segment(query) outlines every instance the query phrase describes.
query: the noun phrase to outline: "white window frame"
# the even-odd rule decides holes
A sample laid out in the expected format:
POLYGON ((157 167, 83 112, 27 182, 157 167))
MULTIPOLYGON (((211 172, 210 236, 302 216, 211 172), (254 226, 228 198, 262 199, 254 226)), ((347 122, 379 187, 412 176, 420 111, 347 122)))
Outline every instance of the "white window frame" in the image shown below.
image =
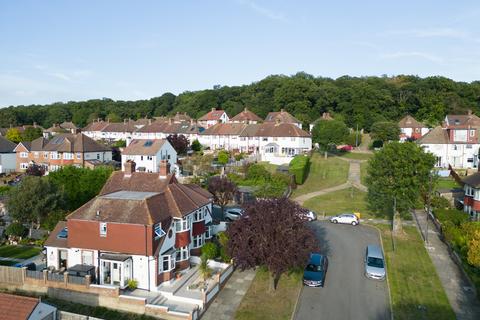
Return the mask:
POLYGON ((20 154, 20 158, 28 158, 28 152, 21 152, 20 154))
POLYGON ((34 152, 34 158, 39 158, 39 152, 34 152))
POLYGON ((100 222, 99 227, 100 238, 101 237, 106 237, 107 235, 107 223, 105 222, 100 222))
POLYGON ((49 153, 48 152, 44 152, 44 159, 48 159, 49 153))
POLYGON ((206 226, 205 233, 205 239, 211 239, 212 237, 212 233, 211 226, 206 226))
POLYGON ((474 137, 475 135, 475 130, 470 130, 470 137, 474 137))
POLYGON ((29 165, 28 163, 24 162, 25 163, 20 163, 20 169, 24 169, 24 170, 28 169, 29 165))
POLYGON ((159 239, 160 238, 166 234, 164 230, 162 229, 161 224, 162 223, 158 223, 154 225, 154 229, 155 239, 159 239))
POLYGON ((204 244, 204 238, 203 234, 199 234, 201 235, 193 236, 192 237, 192 248, 199 248, 203 246, 204 244))
POLYGON ((171 255, 167 255, 159 256, 158 261, 158 272, 159 274, 173 270, 175 267, 175 258, 176 254, 175 253, 171 255), (167 262, 169 268, 165 269, 162 267, 164 266, 164 262, 167 262))
POLYGON ((193 217, 193 222, 197 222, 202 221, 205 219, 205 214, 203 209, 202 208, 195 211, 193 217))
POLYGON ((189 247, 187 246, 183 247, 177 248, 176 253, 176 259, 175 259, 177 262, 182 261, 189 259, 190 255, 189 247), (179 258, 180 256, 180 260, 179 258))
POLYGON ((63 154, 63 159, 68 160, 73 160, 74 156, 73 153, 66 152, 64 153, 63 154))
POLYGON ((177 219, 175 222, 175 231, 178 232, 182 232, 186 231, 190 229, 189 224, 188 218, 186 217, 182 219, 177 219))
POLYGON ((76 158, 79 159, 83 158, 82 157, 82 154, 79 152, 76 153, 76 158))
POLYGON ((50 158, 56 160, 61 159, 61 157, 59 153, 57 152, 51 152, 50 154, 50 158))

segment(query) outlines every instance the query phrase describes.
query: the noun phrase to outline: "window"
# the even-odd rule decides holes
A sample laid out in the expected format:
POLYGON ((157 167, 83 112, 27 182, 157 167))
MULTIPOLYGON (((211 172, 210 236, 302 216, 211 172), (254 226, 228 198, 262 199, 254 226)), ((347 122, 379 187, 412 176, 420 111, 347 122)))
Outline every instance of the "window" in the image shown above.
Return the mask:
POLYGON ((173 255, 167 255, 163 256, 159 256, 158 273, 167 272, 175 268, 175 256, 173 255))
POLYGON ((202 209, 197 210, 194 214, 193 221, 194 222, 196 222, 204 220, 204 213, 202 209))
POLYGON ((466 147, 466 149, 472 149, 472 145, 471 144, 467 144, 466 147))
POLYGON ((291 141, 295 142, 293 141, 295 141, 295 137, 291 137, 291 141))
POLYGON ((20 163, 20 169, 28 169, 29 166, 28 163, 20 163))
POLYGON ((188 246, 186 246, 184 247, 178 248, 176 252, 176 261, 181 261, 185 260, 189 258, 189 251, 188 246))
POLYGON ((68 160, 72 160, 73 158, 73 154, 71 153, 63 153, 63 159, 68 160))
POLYGON ((81 159, 82 158, 82 154, 80 153, 76 153, 76 157, 77 159, 81 159))
POLYGON ((94 265, 93 260, 93 252, 91 251, 86 251, 82 250, 82 254, 81 258, 82 260, 82 264, 87 265, 94 265))
POLYGON ((268 141, 268 138, 267 137, 263 137, 262 140, 263 141, 268 141))
POLYGON ((39 158, 39 152, 34 152, 34 156, 35 158, 39 158))
POLYGON ((28 153, 26 152, 21 152, 20 155, 21 158, 28 158, 28 153))
POLYGON ((204 242, 204 239, 202 233, 201 235, 195 236, 193 238, 193 248, 197 248, 203 246, 204 242))
POLYGON ((205 239, 210 239, 212 237, 211 232, 211 226, 206 226, 205 235, 205 239))
POLYGON ((48 152, 44 152, 44 158, 47 159, 48 159, 48 152))
POLYGON ((144 157, 142 156, 140 156, 140 160, 143 161, 144 159, 144 157))
POLYGON ((98 152, 96 156, 98 161, 99 159, 100 161, 100 154, 98 152))
POLYGON ((100 225, 100 236, 102 237, 106 237, 107 235, 107 223, 103 222, 101 222, 100 225))
POLYGON ((176 224, 176 232, 180 232, 185 231, 189 229, 188 219, 186 218, 184 218, 180 220, 177 220, 175 226, 176 224))
POLYGON ((470 137, 474 137, 475 135, 475 130, 470 130, 470 137))
POLYGON ((56 152, 51 152, 50 154, 50 158, 53 159, 60 159, 60 154, 59 154, 56 152))
POLYGON ((453 145, 453 150, 457 150, 458 149, 457 145, 453 145))
POLYGON ((151 160, 149 161, 153 160, 153 156, 147 156, 147 160, 151 160))
POLYGON ((157 239, 165 235, 165 233, 161 227, 161 223, 158 223, 154 225, 155 240, 156 239, 157 239))

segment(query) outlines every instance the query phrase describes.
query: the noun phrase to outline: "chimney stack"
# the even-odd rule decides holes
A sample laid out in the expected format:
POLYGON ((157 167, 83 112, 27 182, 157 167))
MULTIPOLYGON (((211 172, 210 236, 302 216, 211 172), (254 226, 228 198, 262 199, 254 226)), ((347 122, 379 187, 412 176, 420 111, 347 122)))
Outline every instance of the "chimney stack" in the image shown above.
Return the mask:
POLYGON ((275 120, 275 124, 277 127, 280 123, 281 125, 281 119, 280 118, 276 118, 275 120))
POLYGON ((211 108, 211 110, 212 112, 216 111, 216 108, 211 108))
POLYGON ((468 108, 467 113, 470 117, 472 115, 472 111, 473 110, 469 109, 468 108))
POLYGON ((169 123, 170 125, 174 123, 174 119, 173 118, 169 118, 169 123))
POLYGON ((152 119, 148 119, 148 124, 151 125, 152 123, 152 119))
POLYGON ((127 160, 124 165, 124 168, 125 176, 129 177, 130 176, 135 172, 136 168, 136 164, 135 162, 131 160, 127 160))
POLYGON ((170 165, 168 161, 166 160, 161 160, 159 166, 159 178, 163 179, 166 178, 170 171, 170 165))
POLYGON ((283 108, 279 111, 282 113, 286 112, 285 111, 283 108))

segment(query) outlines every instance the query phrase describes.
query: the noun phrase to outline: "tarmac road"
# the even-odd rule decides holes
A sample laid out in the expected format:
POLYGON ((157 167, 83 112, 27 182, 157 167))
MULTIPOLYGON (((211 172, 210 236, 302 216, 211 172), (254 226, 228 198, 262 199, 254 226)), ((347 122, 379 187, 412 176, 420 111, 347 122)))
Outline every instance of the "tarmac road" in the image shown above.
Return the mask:
POLYGON ((343 320, 353 319, 358 320, 379 320, 390 319, 390 310, 387 285, 386 281, 379 281, 367 279, 364 274, 364 254, 368 244, 380 244, 378 232, 372 227, 360 225, 356 226, 335 224, 325 221, 317 221, 312 223, 320 243, 321 252, 329 257, 329 265, 324 288, 303 287, 296 309, 294 318, 298 320, 306 320, 319 319, 332 320, 336 319, 343 320))

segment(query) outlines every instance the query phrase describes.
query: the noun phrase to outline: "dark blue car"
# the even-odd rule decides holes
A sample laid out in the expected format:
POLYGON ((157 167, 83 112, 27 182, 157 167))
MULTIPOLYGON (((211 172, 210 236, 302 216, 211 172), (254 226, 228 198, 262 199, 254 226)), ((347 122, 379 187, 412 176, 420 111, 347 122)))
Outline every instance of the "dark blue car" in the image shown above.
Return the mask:
POLYGON ((304 271, 303 277, 303 281, 304 285, 312 287, 323 287, 325 282, 326 273, 328 268, 328 260, 327 256, 317 253, 311 253, 309 261, 304 271))

